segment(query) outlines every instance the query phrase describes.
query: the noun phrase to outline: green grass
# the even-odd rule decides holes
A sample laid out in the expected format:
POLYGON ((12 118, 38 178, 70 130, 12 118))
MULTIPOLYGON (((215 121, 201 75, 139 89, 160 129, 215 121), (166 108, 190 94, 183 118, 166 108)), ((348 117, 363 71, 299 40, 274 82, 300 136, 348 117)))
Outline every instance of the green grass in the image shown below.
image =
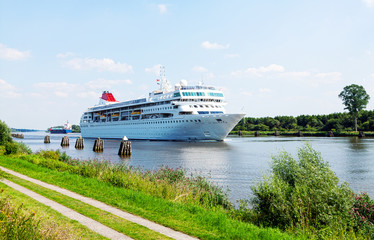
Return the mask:
POLYGON ((129 190, 122 187, 116 187, 108 183, 85 177, 67 172, 61 172, 36 165, 20 159, 4 156, 0 156, 0 165, 34 178, 65 188, 83 195, 103 202, 134 214, 196 237, 203 239, 293 239, 293 237, 284 233, 277 229, 269 228, 261 228, 249 223, 246 223, 230 218, 227 212, 220 207, 207 209, 197 205, 170 201, 134 190, 129 190))
POLYGON ((11 181, 29 189, 47 198, 57 202, 82 214, 116 230, 122 233, 135 239, 171 239, 163 235, 148 229, 148 228, 142 226, 126 220, 90 205, 64 195, 49 189, 42 187, 38 185, 6 173, 5 178, 11 181))
MULTIPOLYGON (((91 239, 107 239, 77 222, 66 217, 60 213, 21 193, 13 189, 2 183, 0 183, 0 189, 4 190, 1 194, 2 197, 9 196, 9 205, 13 206, 13 208, 18 209, 22 205, 23 214, 28 215, 35 215, 30 219, 32 227, 29 224, 25 230, 31 233, 27 238, 32 240, 32 232, 35 238, 33 228, 36 228, 37 232, 36 237, 41 237, 44 239, 91 239)), ((0 227, 3 226, 4 223, 0 223, 0 227)), ((1 239, 6 236, 0 236, 1 239)))

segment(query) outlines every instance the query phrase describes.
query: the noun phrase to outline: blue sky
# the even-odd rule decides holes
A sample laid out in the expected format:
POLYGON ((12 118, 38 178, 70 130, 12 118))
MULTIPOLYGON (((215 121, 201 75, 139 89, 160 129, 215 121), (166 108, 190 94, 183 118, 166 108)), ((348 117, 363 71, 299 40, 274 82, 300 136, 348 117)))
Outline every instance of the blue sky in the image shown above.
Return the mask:
POLYGON ((11 1, 0 0, 0 118, 12 127, 45 129, 51 126, 63 124, 67 120, 73 124, 78 124, 82 112, 96 103, 103 90, 110 90, 119 101, 148 96, 148 92, 157 88, 156 82, 159 65, 166 66, 166 77, 174 84, 185 78, 192 85, 203 79, 205 84, 222 88, 225 93, 228 112, 242 112, 252 117, 310 114, 325 114, 343 111, 344 106, 338 96, 343 87, 353 83, 363 85, 372 98, 367 107, 371 111, 374 107, 374 0, 315 1, 127 1, 11 1))

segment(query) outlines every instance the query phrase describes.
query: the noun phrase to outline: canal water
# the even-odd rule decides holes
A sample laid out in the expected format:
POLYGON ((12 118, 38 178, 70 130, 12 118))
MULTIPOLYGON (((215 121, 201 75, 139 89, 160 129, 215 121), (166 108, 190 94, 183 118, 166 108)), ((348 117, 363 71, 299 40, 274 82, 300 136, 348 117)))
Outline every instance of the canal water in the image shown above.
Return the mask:
POLYGON ((251 197, 250 186, 261 179, 261 176, 269 170, 269 164, 272 155, 276 155, 280 151, 284 150, 296 156, 297 150, 307 142, 311 144, 313 148, 321 152, 323 159, 328 162, 341 181, 346 181, 355 192, 366 192, 374 198, 374 138, 340 137, 331 138, 323 137, 275 137, 271 136, 261 137, 229 137, 222 142, 184 142, 162 141, 132 141, 132 157, 122 158, 117 155, 120 144, 120 140, 104 140, 104 153, 96 153, 92 151, 94 139, 85 139, 85 149, 77 150, 73 147, 79 134, 68 134, 70 141, 70 147, 61 149, 60 145, 63 134, 51 134, 51 144, 44 144, 45 132, 32 132, 24 134, 26 138, 16 141, 22 141, 34 151, 54 149, 65 152, 71 157, 84 160, 89 159, 108 160, 114 163, 124 162, 130 165, 139 166, 145 169, 156 169, 161 166, 168 166, 172 168, 184 168, 190 173, 196 173, 207 177, 213 182, 229 190, 230 199, 235 203, 237 199, 247 199, 251 197))

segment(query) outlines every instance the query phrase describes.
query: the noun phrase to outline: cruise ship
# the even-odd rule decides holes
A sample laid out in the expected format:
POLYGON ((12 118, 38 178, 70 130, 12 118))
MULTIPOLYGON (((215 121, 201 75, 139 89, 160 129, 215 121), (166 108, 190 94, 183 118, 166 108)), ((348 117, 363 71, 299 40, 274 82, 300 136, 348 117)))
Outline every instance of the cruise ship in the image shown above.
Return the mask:
POLYGON ((158 80, 159 89, 151 92, 147 98, 143 98, 122 102, 118 102, 110 91, 103 92, 98 105, 89 108, 81 117, 80 124, 82 137, 87 138, 94 138, 121 139, 126 136, 128 139, 151 140, 201 141, 207 140, 222 141, 242 118, 246 114, 227 114, 225 108, 226 103, 224 99, 224 95, 222 91, 215 88, 199 84, 196 86, 188 86, 186 81, 184 80, 172 87, 164 75, 158 80))

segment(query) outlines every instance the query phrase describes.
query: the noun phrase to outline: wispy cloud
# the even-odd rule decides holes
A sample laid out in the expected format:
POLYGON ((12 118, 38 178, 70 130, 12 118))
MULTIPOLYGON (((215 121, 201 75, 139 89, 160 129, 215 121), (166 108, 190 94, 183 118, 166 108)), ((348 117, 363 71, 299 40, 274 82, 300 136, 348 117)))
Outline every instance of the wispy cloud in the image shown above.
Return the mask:
POLYGON ((22 51, 12 48, 10 48, 0 43, 0 57, 1 59, 10 60, 22 60, 28 58, 30 55, 30 51, 22 51))
POLYGON ((225 57, 228 58, 237 58, 241 56, 238 54, 226 54, 225 57))
POLYGON ((162 65, 161 64, 157 64, 153 66, 148 68, 145 68, 145 72, 150 73, 152 73, 158 76, 160 74, 160 70, 162 65))
POLYGON ((261 93, 268 93, 272 92, 272 90, 268 88, 260 88, 259 91, 261 93))
POLYGON ((84 85, 92 89, 99 89, 101 90, 110 88, 113 86, 125 84, 127 85, 132 84, 132 81, 130 79, 122 80, 112 80, 100 79, 96 79, 98 80, 94 80, 87 83, 84 85))
POLYGON ((55 56, 58 58, 65 58, 74 56, 75 54, 71 52, 66 52, 68 53, 60 53, 55 56))
POLYGON ((158 9, 160 13, 160 14, 164 14, 167 13, 168 8, 167 10, 167 5, 163 4, 159 4, 158 6, 157 4, 158 9))
POLYGON ((201 45, 201 47, 205 48, 206 49, 214 50, 221 49, 228 49, 230 45, 228 44, 224 45, 216 43, 212 43, 208 41, 204 41, 201 45))
POLYGON ((195 66, 191 69, 195 72, 199 72, 200 73, 204 72, 208 72, 208 69, 205 68, 201 66, 195 66))
POLYGON ((0 98, 14 98, 22 96, 20 95, 22 94, 18 93, 15 86, 2 79, 0 79, 0 98))
POLYGON ((374 7, 374 0, 363 0, 363 1, 367 7, 374 7))
POLYGON ((271 64, 268 66, 262 66, 257 68, 253 67, 251 67, 243 71, 242 70, 233 72, 232 71, 231 75, 236 76, 241 76, 251 74, 257 76, 261 76, 266 73, 277 72, 283 72, 285 71, 283 66, 275 64, 271 64))
POLYGON ((98 71, 108 71, 112 72, 129 73, 133 73, 133 69, 132 66, 126 63, 116 62, 113 60, 109 58, 98 59, 94 58, 75 58, 65 62, 66 66, 67 66, 73 69, 80 70, 89 70, 94 69, 98 71))

